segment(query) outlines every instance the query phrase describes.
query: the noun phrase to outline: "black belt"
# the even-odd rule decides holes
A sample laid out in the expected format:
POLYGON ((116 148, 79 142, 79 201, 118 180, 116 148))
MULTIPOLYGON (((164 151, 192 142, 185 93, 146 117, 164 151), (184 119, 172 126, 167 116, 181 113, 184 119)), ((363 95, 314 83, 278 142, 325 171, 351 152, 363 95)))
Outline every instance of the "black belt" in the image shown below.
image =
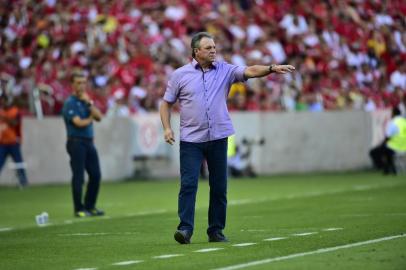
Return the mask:
POLYGON ((68 137, 68 141, 84 141, 89 142, 93 141, 93 138, 79 137, 68 137))

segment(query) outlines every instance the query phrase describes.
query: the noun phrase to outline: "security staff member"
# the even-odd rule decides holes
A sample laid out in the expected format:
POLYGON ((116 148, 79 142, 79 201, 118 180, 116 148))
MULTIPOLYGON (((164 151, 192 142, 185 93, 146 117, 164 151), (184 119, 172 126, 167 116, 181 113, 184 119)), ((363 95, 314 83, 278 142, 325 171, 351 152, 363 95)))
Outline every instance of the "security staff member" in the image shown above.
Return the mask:
POLYGON ((392 111, 392 119, 388 124, 386 130, 386 136, 382 144, 374 148, 370 152, 370 156, 374 164, 377 169, 382 169, 385 174, 397 174, 395 163, 394 165, 394 159, 395 153, 399 153, 406 152, 406 118, 402 116, 400 111, 396 106, 392 111))
POLYGON ((93 128, 93 120, 101 121, 102 115, 99 109, 94 106, 92 101, 86 92, 87 84, 87 77, 82 73, 75 72, 71 77, 72 89, 72 95, 65 101, 62 112, 67 132, 67 151, 70 157, 70 164, 72 172, 72 182, 71 182, 74 206, 74 212, 76 217, 96 216, 104 215, 103 211, 96 208, 96 203, 100 185, 101 175, 98 153, 93 142, 94 133, 93 128), (84 183, 84 175, 85 169, 88 174, 89 178, 83 204, 82 197, 82 187, 84 183))

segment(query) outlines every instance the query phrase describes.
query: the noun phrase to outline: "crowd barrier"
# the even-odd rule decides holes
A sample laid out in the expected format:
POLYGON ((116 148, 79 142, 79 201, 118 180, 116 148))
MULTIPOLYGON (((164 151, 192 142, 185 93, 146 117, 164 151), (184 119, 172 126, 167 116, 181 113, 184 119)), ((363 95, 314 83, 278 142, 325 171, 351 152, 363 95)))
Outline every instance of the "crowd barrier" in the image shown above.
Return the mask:
MULTIPOLYGON (((384 127, 390 116, 390 111, 367 112, 357 111, 339 111, 318 113, 305 112, 251 113, 240 112, 231 114, 236 132, 236 141, 240 144, 243 138, 254 141, 264 138, 266 143, 259 145, 253 145, 250 159, 256 171, 261 174, 298 173, 298 172, 354 170, 367 168, 371 166, 368 154, 369 149, 380 142, 383 138, 384 127)), ((148 114, 124 118, 106 118, 100 123, 95 123, 95 143, 99 151, 103 180, 114 181, 136 177, 138 172, 143 173, 137 176, 156 178, 173 178, 179 176, 179 150, 178 141, 172 146, 164 143, 163 132, 158 114, 148 114)), ((68 183, 71 177, 68 156, 66 152, 66 135, 62 117, 47 117, 41 120, 30 118, 23 118, 23 141, 22 148, 30 184, 45 183, 68 183)), ((17 184, 10 158, 0 176, 0 184, 17 184)), ((176 138, 179 138, 179 116, 174 113, 172 123, 176 138)))

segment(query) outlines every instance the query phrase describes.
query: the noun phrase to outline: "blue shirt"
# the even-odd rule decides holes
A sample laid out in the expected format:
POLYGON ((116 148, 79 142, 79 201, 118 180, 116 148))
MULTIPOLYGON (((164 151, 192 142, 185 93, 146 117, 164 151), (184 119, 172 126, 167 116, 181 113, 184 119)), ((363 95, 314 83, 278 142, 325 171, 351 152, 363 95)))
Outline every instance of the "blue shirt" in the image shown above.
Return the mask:
POLYGON ((179 98, 180 110, 180 140, 188 142, 203 142, 221 139, 234 134, 234 129, 227 108, 227 98, 231 84, 238 82, 245 81, 244 75, 245 67, 232 65, 222 61, 214 62, 210 70, 203 72, 198 62, 194 59, 191 63, 179 68, 173 72, 168 82, 167 88, 164 96, 164 100, 170 103, 175 103, 179 98))
POLYGON ((66 127, 68 137, 93 138, 94 134, 93 129, 93 123, 84 127, 78 127, 73 124, 72 120, 75 116, 79 116, 82 119, 90 117, 90 109, 87 104, 83 101, 72 95, 65 102, 62 111, 62 113, 66 127))

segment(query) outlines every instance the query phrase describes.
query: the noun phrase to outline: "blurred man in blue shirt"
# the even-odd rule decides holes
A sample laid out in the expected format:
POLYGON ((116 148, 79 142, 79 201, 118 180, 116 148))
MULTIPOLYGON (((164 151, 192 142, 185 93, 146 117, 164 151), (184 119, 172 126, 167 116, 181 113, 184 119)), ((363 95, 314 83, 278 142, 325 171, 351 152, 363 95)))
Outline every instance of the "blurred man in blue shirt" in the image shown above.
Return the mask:
POLYGON ((96 208, 96 203, 100 185, 101 175, 98 153, 93 142, 94 133, 93 128, 93 121, 101 121, 102 115, 99 109, 94 106, 92 101, 86 92, 87 84, 87 79, 85 75, 76 71, 72 76, 72 95, 65 101, 62 112, 67 132, 67 151, 70 157, 70 164, 72 172, 72 190, 74 206, 74 213, 76 217, 97 216, 104 215, 103 211, 96 208), (84 175, 85 171, 88 173, 89 179, 83 204, 82 195, 82 189, 84 182, 84 175))

